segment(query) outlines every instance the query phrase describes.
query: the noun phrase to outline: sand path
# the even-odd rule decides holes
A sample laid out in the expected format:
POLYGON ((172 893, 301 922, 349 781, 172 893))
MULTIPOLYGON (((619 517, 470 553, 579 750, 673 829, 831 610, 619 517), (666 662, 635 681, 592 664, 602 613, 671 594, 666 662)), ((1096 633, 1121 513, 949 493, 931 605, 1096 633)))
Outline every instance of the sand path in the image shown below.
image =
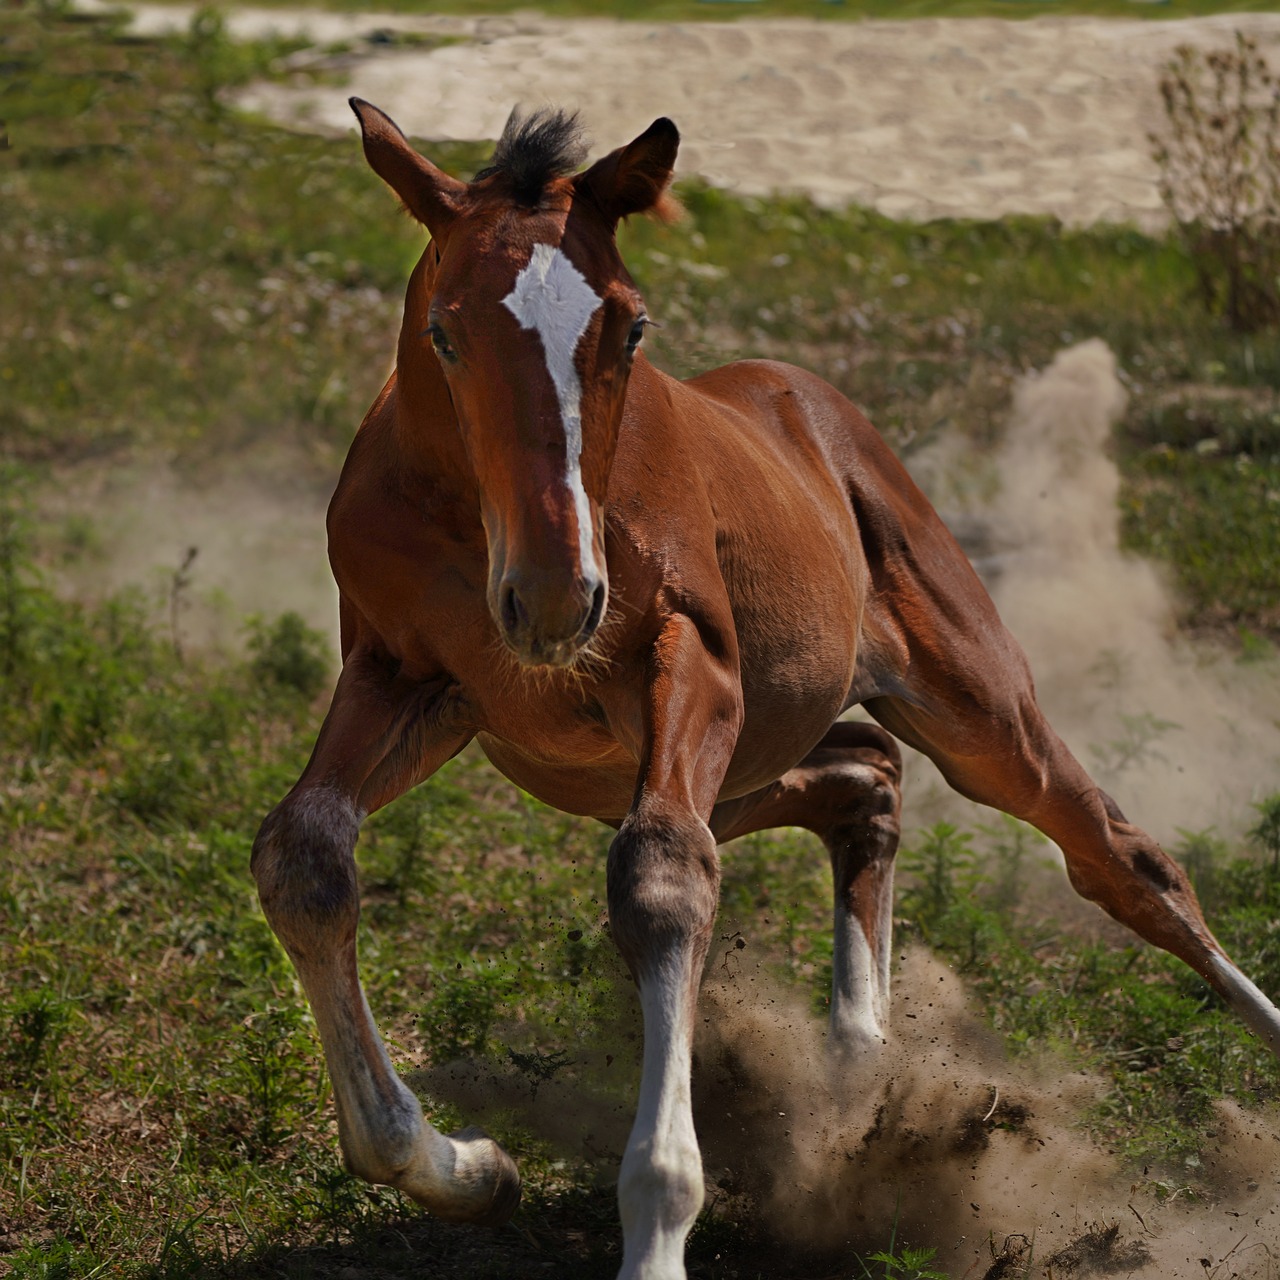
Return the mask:
MULTIPOLYGON (((262 83, 240 94, 239 104, 296 127, 333 131, 354 127, 345 101, 348 91, 381 105, 418 137, 495 138, 512 104, 555 102, 580 107, 600 147, 619 145, 662 113, 674 117, 682 131, 681 169, 743 194, 801 190, 828 204, 862 203, 900 217, 1054 214, 1072 225, 1123 219, 1154 227, 1164 221, 1146 134, 1161 123, 1157 73, 1179 43, 1223 47, 1238 27, 1254 35, 1280 66, 1280 14, 1237 14, 1172 22, 1075 18, 1025 20, 963 19, 904 22, 775 20, 673 24, 624 23, 607 19, 555 20, 527 14, 487 18, 360 15, 243 9, 230 11, 234 35, 307 31, 318 44, 359 39, 374 29, 414 31, 459 39, 433 51, 382 49, 365 41, 349 68, 349 89, 262 83)), ((142 6, 136 23, 146 31, 186 24, 186 6, 142 6)))

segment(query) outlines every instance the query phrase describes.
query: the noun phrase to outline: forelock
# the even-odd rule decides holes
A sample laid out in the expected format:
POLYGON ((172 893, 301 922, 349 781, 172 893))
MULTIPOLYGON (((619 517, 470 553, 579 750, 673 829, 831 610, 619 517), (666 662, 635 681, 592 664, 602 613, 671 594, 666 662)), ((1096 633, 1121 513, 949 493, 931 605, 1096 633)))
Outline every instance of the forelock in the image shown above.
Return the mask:
POLYGON ((515 199, 525 204, 537 204, 550 180, 575 172, 587 158, 588 146, 578 113, 556 108, 540 108, 526 112, 517 106, 509 116, 488 166, 476 174, 476 182, 500 173, 505 176, 515 199))

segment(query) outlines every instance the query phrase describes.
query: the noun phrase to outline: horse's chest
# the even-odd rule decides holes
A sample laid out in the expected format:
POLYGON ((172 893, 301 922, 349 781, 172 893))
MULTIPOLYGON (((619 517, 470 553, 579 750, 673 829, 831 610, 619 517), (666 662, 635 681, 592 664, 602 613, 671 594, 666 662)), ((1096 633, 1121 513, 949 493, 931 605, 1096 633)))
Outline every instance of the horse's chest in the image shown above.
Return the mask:
POLYGON ((588 708, 570 706, 553 697, 523 706, 510 699, 477 708, 483 728, 476 734, 487 756, 506 777, 545 802, 565 811, 599 817, 621 817, 627 812, 635 784, 637 762, 588 708))

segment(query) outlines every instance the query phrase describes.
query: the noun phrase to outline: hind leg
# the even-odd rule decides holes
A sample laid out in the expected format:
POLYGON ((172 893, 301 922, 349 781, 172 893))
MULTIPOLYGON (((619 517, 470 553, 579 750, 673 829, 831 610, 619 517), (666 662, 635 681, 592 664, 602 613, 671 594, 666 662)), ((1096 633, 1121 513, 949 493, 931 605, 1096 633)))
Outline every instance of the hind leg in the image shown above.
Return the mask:
POLYGON ((827 848, 833 872, 834 928, 831 1043, 843 1053, 866 1052, 883 1044, 888 1026, 892 912, 893 861, 899 840, 901 758, 895 740, 875 725, 837 721, 811 753, 773 785, 738 800, 723 802, 713 812, 712 827, 719 842, 777 826, 798 826, 815 832, 827 848))
POLYGON ((1043 716, 1037 705, 1029 673, 1020 653, 1011 653, 1006 664, 980 663, 965 669, 964 677, 917 687, 915 704, 890 698, 869 701, 866 708, 899 738, 930 756, 951 785, 970 799, 1003 810, 1036 826, 1062 849, 1072 887, 1144 939, 1179 957, 1215 988, 1270 1048, 1280 1056, 1280 1012, 1232 963, 1207 926, 1188 877, 1145 831, 1129 822, 1112 799, 1099 789, 1043 716), (983 672, 993 673, 989 684, 982 683, 983 672))

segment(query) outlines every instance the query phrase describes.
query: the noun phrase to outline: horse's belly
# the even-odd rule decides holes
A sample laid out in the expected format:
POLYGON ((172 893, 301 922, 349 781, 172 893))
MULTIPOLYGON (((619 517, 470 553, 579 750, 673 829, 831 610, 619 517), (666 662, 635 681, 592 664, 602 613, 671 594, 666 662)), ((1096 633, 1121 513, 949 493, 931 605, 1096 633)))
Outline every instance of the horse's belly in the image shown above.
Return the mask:
POLYGON ((622 747, 596 759, 559 762, 540 759, 490 734, 480 733, 476 739, 491 762, 505 777, 540 800, 564 812, 620 822, 631 807, 636 783, 637 763, 622 747))
POLYGON ((856 662, 856 633, 843 627, 831 630, 819 640, 800 640, 788 653, 767 655, 771 659, 743 667, 744 723, 720 798, 731 799, 770 783, 800 760, 823 736, 843 710, 856 662))

